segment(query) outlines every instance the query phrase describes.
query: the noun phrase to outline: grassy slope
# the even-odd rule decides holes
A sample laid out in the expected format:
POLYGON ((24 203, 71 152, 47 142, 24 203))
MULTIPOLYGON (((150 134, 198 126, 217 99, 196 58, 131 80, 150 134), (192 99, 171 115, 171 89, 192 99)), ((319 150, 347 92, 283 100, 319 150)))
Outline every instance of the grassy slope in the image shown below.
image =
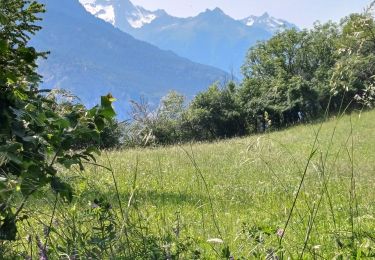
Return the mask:
MULTIPOLYGON (((351 248, 361 248, 364 252, 370 247, 374 248, 375 212, 374 176, 375 168, 375 111, 330 120, 322 125, 314 150, 313 144, 320 125, 300 125, 284 131, 267 134, 217 142, 151 149, 137 149, 114 152, 102 156, 99 163, 113 167, 123 207, 133 224, 142 227, 143 233, 150 233, 162 238, 161 245, 167 245, 172 241, 183 241, 191 237, 189 249, 196 248, 202 253, 203 259, 218 259, 223 248, 228 244, 231 254, 236 258, 252 259, 256 257, 263 258, 272 250, 277 250, 280 237, 276 234, 277 230, 284 228, 311 150, 316 152, 308 167, 305 179, 282 243, 285 255, 296 257, 303 251, 306 235, 310 235, 304 251, 304 258, 323 257, 329 259, 342 253, 346 255, 359 253, 349 252, 351 248), (212 238, 221 238, 225 243, 217 244, 206 242, 212 238), (175 239, 177 232, 180 239, 175 239), (354 160, 351 164, 352 153, 354 160)), ((72 227, 77 227, 83 235, 89 226, 87 213, 94 198, 104 197, 111 202, 114 211, 119 212, 112 175, 101 167, 92 167, 81 176, 68 173, 67 177, 75 184, 76 196, 73 205, 58 203, 55 216, 59 235, 52 233, 51 249, 58 251, 59 236, 73 232, 73 239, 77 239, 72 227)), ((49 225, 54 202, 54 196, 46 196, 30 204, 26 210, 29 215, 35 214, 36 223, 30 227, 25 226, 25 236, 31 232, 42 232, 42 224, 49 225)), ((81 235, 81 244, 88 238, 81 235)), ((79 249, 80 242, 71 242, 79 249)), ((187 259, 186 255, 179 259, 187 259)))
MULTIPOLYGON (((189 146, 148 149, 139 149, 109 153, 110 159, 119 183, 120 192, 126 203, 133 185, 135 172, 137 171, 135 201, 156 233, 162 234, 174 226, 177 218, 181 221, 181 232, 190 235, 203 242, 210 238, 221 237, 230 248, 233 255, 248 257, 258 250, 262 251, 263 246, 257 244, 251 236, 256 236, 258 232, 243 233, 244 225, 271 231, 271 236, 266 236, 264 249, 277 245, 279 237, 275 234, 277 229, 284 227, 295 195, 320 125, 302 125, 284 131, 268 134, 207 144, 196 144, 189 146), (221 235, 215 226, 210 205, 209 192, 212 199, 213 210, 221 235), (198 172, 184 150, 194 156, 198 172), (207 183, 208 191, 206 190, 199 170, 207 183)), ((339 120, 334 119, 324 124, 318 135, 315 154, 308 168, 305 181, 283 241, 287 254, 296 255, 301 252, 312 215, 317 214, 306 249, 307 255, 317 254, 332 257, 345 250, 337 246, 337 240, 344 245, 351 242, 352 221, 360 243, 368 241, 364 238, 363 231, 374 233, 374 205, 375 136, 373 132, 375 128, 375 112, 368 112, 361 115, 346 116, 339 120), (352 173, 351 152, 354 156, 355 197, 351 201, 352 173), (322 192, 323 186, 327 188, 329 196, 322 192), (318 204, 318 213, 312 213, 318 204)), ((104 192, 113 193, 113 185, 109 174, 104 172, 95 175, 104 192)))

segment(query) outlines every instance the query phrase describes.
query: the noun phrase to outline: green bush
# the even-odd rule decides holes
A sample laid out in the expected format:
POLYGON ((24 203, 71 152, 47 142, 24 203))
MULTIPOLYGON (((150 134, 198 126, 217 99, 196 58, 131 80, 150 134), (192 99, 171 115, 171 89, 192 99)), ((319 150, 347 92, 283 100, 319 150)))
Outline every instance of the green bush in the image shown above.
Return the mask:
POLYGON ((245 126, 246 124, 243 112, 238 100, 237 89, 234 83, 230 82, 228 85, 221 89, 215 84, 209 87, 207 91, 199 93, 192 101, 186 113, 187 122, 192 138, 198 140, 207 140, 218 138, 226 138, 243 135, 245 132, 245 126))

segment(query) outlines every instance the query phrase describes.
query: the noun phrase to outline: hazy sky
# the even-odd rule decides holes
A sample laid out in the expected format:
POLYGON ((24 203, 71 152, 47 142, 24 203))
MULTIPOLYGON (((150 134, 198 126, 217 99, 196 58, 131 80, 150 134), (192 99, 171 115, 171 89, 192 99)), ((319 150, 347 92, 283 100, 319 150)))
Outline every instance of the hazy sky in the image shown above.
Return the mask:
POLYGON ((285 19, 296 24, 302 28, 313 26, 314 21, 319 20, 323 22, 330 20, 338 21, 343 17, 354 12, 359 12, 370 3, 370 0, 131 0, 134 4, 139 5, 151 10, 160 9, 165 9, 169 14, 180 17, 194 16, 208 8, 220 7, 227 14, 235 18, 243 18, 252 15, 260 15, 266 12, 275 17, 285 19))

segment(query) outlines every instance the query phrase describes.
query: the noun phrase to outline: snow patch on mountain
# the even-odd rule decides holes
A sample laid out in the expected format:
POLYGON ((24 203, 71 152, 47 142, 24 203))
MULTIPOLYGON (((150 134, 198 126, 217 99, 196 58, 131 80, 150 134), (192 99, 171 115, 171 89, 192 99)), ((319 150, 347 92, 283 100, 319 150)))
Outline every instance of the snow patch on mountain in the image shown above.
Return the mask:
POLYGON ((248 17, 244 19, 243 20, 243 24, 244 22, 247 26, 251 27, 255 22, 257 18, 256 16, 250 16, 248 17))
POLYGON ((96 5, 90 1, 89 3, 84 4, 85 9, 92 14, 103 20, 112 24, 113 26, 115 23, 115 11, 113 6, 111 5, 103 6, 105 5, 96 5))
POLYGON ((79 1, 82 5, 89 4, 94 4, 95 2, 95 0, 79 0, 79 1))
POLYGON ((291 28, 296 26, 291 24, 286 21, 270 16, 268 13, 265 13, 261 16, 250 16, 241 20, 241 22, 250 27, 254 26, 258 27, 262 27, 265 28, 271 32, 274 33, 282 30, 291 28))
POLYGON ((153 12, 145 9, 139 6, 134 6, 130 1, 126 0, 78 0, 85 8, 89 12, 95 16, 108 22, 115 26, 117 26, 118 21, 116 15, 119 16, 125 17, 130 26, 136 29, 140 28, 147 24, 151 23, 153 20, 157 18, 160 11, 153 12))
POLYGON ((134 10, 127 16, 127 20, 132 27, 137 29, 142 27, 147 24, 150 24, 153 20, 157 18, 157 15, 154 13, 146 10, 140 7, 136 6, 134 10))

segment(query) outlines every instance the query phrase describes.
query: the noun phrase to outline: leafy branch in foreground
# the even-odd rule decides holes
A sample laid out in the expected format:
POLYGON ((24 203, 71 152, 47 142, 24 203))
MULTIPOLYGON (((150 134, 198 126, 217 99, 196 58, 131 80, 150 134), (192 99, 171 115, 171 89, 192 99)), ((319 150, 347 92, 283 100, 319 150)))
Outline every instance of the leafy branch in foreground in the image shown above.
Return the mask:
POLYGON ((69 203, 73 197, 73 191, 70 185, 66 183, 59 177, 57 163, 64 168, 69 168, 73 165, 77 165, 83 170, 83 162, 95 161, 95 154, 100 154, 95 145, 89 146, 82 150, 74 150, 77 140, 100 140, 100 133, 115 115, 112 104, 115 99, 109 94, 101 98, 101 105, 88 110, 81 104, 71 103, 62 110, 56 95, 46 95, 49 91, 38 90, 38 85, 41 78, 35 71, 37 58, 45 58, 46 53, 39 53, 32 47, 28 47, 29 37, 40 29, 35 22, 40 20, 36 14, 44 12, 44 6, 33 1, 23 0, 12 0, 6 1, 0 0, 0 145, 0 240, 15 240, 17 233, 16 222, 28 216, 21 216, 22 210, 29 197, 43 187, 49 185, 54 192, 69 203))

